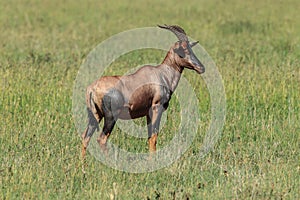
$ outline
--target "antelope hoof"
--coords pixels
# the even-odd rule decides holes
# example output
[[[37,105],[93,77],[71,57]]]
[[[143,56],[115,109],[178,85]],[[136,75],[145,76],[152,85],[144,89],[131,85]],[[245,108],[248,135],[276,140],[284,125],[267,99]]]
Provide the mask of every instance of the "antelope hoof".
[[[83,144],[82,147],[82,158],[84,161],[86,153],[86,148]]]
[[[83,139],[82,142],[82,171],[85,175],[86,172],[85,171],[86,162],[85,158],[86,154],[86,151],[88,144],[90,138],[85,138],[87,139]]]
[[[85,159],[86,151],[88,145],[90,140],[90,137],[88,137],[82,140],[82,155],[83,161]]]
[[[103,152],[107,152],[107,147],[106,143],[107,145],[107,140],[109,136],[109,135],[110,134],[106,135],[102,133],[97,139],[97,141],[100,147]]]

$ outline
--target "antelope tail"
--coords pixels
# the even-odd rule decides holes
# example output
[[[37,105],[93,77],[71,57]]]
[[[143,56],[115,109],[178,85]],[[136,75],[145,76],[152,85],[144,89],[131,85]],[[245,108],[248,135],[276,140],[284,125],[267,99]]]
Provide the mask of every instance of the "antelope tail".
[[[88,132],[86,136],[87,137],[91,137],[96,129],[99,131],[99,123],[95,116],[96,115],[98,115],[97,110],[97,106],[94,101],[93,98],[93,92],[90,92],[87,99],[88,105],[87,109],[88,115]]]

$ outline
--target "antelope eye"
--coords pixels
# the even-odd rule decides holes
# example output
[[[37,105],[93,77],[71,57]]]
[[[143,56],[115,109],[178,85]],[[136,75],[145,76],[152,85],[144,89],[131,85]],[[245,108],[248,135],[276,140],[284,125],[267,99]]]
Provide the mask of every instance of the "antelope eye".
[[[185,56],[185,52],[183,48],[183,47],[180,46],[179,48],[175,49],[174,48],[174,52],[182,58],[186,57]]]

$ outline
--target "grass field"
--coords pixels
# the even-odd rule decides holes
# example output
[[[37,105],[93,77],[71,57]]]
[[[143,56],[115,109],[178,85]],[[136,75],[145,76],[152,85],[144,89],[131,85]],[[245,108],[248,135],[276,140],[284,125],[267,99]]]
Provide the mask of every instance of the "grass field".
[[[236,0],[212,1],[197,0],[176,2],[169,0],[140,2],[142,1],[59,1],[14,0],[0,2],[0,166],[0,199],[178,199],[299,199],[300,177],[299,153],[300,145],[300,36],[299,0],[240,1]],[[165,24],[180,24],[192,38],[198,39],[215,62],[222,76],[226,94],[226,119],[221,138],[212,152],[200,160],[198,153],[210,120],[209,95],[203,81],[192,71],[184,71],[184,76],[192,83],[199,98],[199,111],[202,117],[196,137],[188,151],[178,160],[168,167],[149,173],[135,174],[114,170],[99,162],[91,155],[87,156],[86,174],[82,173],[80,156],[81,142],[72,118],[72,96],[73,86],[79,67],[90,51],[103,40],[117,33],[134,28]],[[153,52],[149,50],[131,53],[116,61],[107,73],[123,73],[132,67],[153,61],[163,60],[164,52]],[[130,143],[130,147],[135,147],[147,153],[147,141],[126,136],[121,130],[116,129],[110,139],[116,144]],[[163,128],[159,140],[159,148],[169,141],[177,125],[175,120],[169,120]],[[178,116],[176,98],[171,103],[169,115]]]

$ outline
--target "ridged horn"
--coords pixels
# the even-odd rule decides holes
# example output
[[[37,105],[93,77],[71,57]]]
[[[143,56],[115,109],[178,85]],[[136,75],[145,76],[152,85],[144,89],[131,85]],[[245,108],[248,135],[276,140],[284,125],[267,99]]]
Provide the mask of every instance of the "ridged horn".
[[[188,37],[187,37],[185,32],[180,26],[176,25],[168,25],[164,24],[166,25],[157,25],[158,27],[169,30],[175,34],[179,40],[180,41],[188,41]]]

